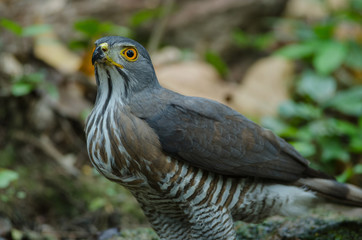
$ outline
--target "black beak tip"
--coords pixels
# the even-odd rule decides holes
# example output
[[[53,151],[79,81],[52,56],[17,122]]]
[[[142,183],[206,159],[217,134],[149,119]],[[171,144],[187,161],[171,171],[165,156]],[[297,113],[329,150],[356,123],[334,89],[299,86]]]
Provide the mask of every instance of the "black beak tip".
[[[96,61],[104,58],[104,53],[101,48],[100,46],[97,46],[94,51],[92,57],[92,65],[94,65]]]
[[[92,64],[93,66],[96,60],[95,55],[93,53],[92,60]]]

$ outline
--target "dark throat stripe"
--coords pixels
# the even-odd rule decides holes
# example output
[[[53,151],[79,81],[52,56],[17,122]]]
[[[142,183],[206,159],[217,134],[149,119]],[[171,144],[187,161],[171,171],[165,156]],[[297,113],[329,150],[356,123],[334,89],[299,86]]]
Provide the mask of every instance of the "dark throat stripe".
[[[125,87],[125,96],[126,98],[128,94],[129,84],[129,79],[128,77],[119,67],[115,66],[116,69],[119,74],[120,74],[124,81]]]
[[[98,67],[95,67],[95,75],[97,87],[98,88],[96,98],[96,104],[97,104],[99,99],[100,93],[100,88],[99,90],[100,83],[99,78]]]
[[[102,115],[104,115],[106,109],[109,103],[112,93],[113,87],[111,77],[109,72],[107,69],[107,76],[108,90],[107,97],[104,105],[103,106],[102,111]]]
[[[100,83],[99,78],[98,68],[96,65],[95,70],[95,75],[97,87],[99,87]]]

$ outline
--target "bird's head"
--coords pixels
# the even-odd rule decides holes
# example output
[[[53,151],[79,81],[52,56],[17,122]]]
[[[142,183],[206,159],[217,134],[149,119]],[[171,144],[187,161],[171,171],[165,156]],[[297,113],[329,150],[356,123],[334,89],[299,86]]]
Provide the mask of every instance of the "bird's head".
[[[136,93],[146,89],[159,86],[154,70],[150,57],[146,49],[142,45],[135,41],[124,37],[116,36],[110,36],[99,39],[95,42],[95,49],[92,58],[92,63],[95,67],[95,72],[99,93],[112,91],[117,92],[123,98],[127,98],[128,95]]]

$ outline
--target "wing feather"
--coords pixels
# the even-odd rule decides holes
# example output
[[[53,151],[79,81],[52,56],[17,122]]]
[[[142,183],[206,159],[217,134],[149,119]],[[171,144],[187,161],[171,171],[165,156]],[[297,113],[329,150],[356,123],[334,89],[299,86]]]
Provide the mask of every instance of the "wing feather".
[[[298,180],[309,169],[307,160],[302,157],[291,145],[270,131],[259,126],[234,110],[220,103],[202,98],[183,96],[169,91],[163,99],[161,94],[156,97],[157,111],[153,106],[144,109],[136,111],[154,130],[158,136],[162,146],[163,151],[194,166],[214,172],[235,177],[250,176],[288,181]]]

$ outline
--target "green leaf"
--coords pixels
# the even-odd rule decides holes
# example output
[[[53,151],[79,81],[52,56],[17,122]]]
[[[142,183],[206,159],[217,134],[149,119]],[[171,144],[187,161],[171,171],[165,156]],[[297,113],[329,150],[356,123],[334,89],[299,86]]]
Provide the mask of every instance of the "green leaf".
[[[317,71],[319,73],[325,75],[329,74],[336,70],[336,69],[340,67],[347,55],[348,49],[347,45],[346,44],[334,41],[330,41],[322,45],[321,46],[318,50],[313,60],[313,65]]]
[[[349,135],[353,135],[357,133],[358,133],[358,127],[353,124],[349,122],[337,119],[330,119],[328,120],[332,123],[334,130],[335,128],[336,133],[341,134]]]
[[[302,103],[298,103],[291,101],[287,101],[282,103],[279,107],[279,113],[282,117],[287,118],[296,118],[307,119],[307,120],[320,118],[322,113],[321,109],[309,104]]]
[[[130,29],[126,27],[123,26],[111,25],[110,29],[106,32],[103,32],[108,34],[111,35],[115,35],[127,37],[131,37],[132,35],[132,33]]]
[[[22,96],[29,94],[34,88],[34,85],[26,82],[15,82],[17,83],[13,84],[11,89],[12,95],[17,96],[15,97]]]
[[[275,52],[276,55],[284,57],[290,59],[301,59],[305,57],[311,56],[315,52],[317,45],[315,44],[311,44],[308,42],[306,43],[302,43],[290,45],[284,47],[280,49]]]
[[[311,129],[309,125],[308,125],[301,127],[297,128],[297,130],[294,135],[295,138],[301,141],[310,142],[315,138],[315,132],[311,131]]]
[[[3,189],[9,186],[11,182],[12,182],[18,179],[18,177],[19,177],[17,172],[7,169],[0,168],[0,189]]]
[[[257,35],[253,41],[253,46],[256,48],[261,50],[266,49],[271,46],[276,42],[274,35],[270,34],[263,34],[261,35]]]
[[[308,125],[306,126],[308,129],[308,131],[312,133],[314,137],[322,137],[326,136],[328,137],[335,136],[336,134],[336,132],[333,126],[331,119],[319,119],[308,123]]]
[[[107,202],[104,198],[100,197],[94,199],[90,202],[89,209],[92,211],[94,211],[101,208],[105,206]]]
[[[362,131],[360,130],[357,134],[353,135],[350,141],[349,145],[349,149],[351,152],[358,153],[362,153]]]
[[[351,3],[352,8],[356,11],[362,11],[362,0],[352,0]]]
[[[130,24],[134,27],[136,27],[146,22],[156,18],[160,17],[162,12],[162,8],[156,8],[152,9],[144,9],[137,12],[130,18]]]
[[[126,27],[116,25],[110,22],[102,22],[96,19],[90,18],[86,19],[84,19],[76,22],[74,25],[74,29],[75,29],[87,36],[87,37],[92,38],[98,37],[103,34],[116,35],[129,36],[131,35],[131,31]],[[79,42],[74,42],[75,45],[79,44]]]
[[[102,31],[106,31],[109,30],[110,27],[105,24],[102,26],[101,25],[100,21],[93,19],[89,18],[91,19],[86,19],[75,22],[74,27],[77,30],[81,32],[87,36],[93,38],[91,37],[95,37],[101,34]],[[102,27],[104,28],[102,30],[101,26]]]
[[[211,51],[207,51],[205,54],[205,60],[213,66],[214,66],[217,71],[218,71],[221,76],[226,76],[226,75],[228,72],[228,68],[226,64],[222,58],[221,59],[220,55],[215,52]]]
[[[51,29],[51,26],[46,24],[35,24],[37,25],[32,25],[24,28],[22,34],[22,36],[33,36],[41,34],[47,32]]]
[[[26,197],[26,192],[22,191],[18,191],[16,194],[17,198],[20,199],[25,199]]]
[[[362,164],[358,164],[354,166],[353,169],[354,173],[357,174],[362,174]]]
[[[353,68],[357,69],[362,70],[362,46],[356,43],[352,42],[350,45],[348,53],[345,60],[345,64],[350,67]]]
[[[73,50],[82,49],[86,49],[89,45],[89,41],[87,40],[73,40],[69,42],[68,46]]]
[[[302,156],[307,158],[312,156],[316,153],[316,149],[315,145],[310,142],[299,141],[297,142],[291,142],[291,143],[294,147]]]
[[[324,40],[333,38],[334,30],[335,29],[335,25],[333,22],[329,21],[330,22],[326,21],[328,22],[322,22],[322,24],[318,24],[313,27],[313,31],[318,38]]]
[[[336,178],[338,182],[342,182],[343,183],[348,181],[348,179],[350,179],[353,175],[353,169],[351,168],[347,168],[343,173],[336,177]]]
[[[233,32],[232,37],[235,44],[242,48],[252,47],[258,49],[262,50],[268,48],[274,41],[275,43],[275,39],[273,35],[269,33],[263,34],[256,34],[258,35],[252,34],[248,34],[241,30],[238,30]]]
[[[263,117],[261,120],[261,124],[262,126],[271,130],[278,135],[282,137],[295,137],[295,136],[298,131],[298,129],[288,124],[279,118],[273,117]]]
[[[333,108],[345,114],[360,117],[358,116],[362,116],[362,86],[358,86],[358,87],[351,88],[347,90],[338,92],[335,96],[324,104],[324,108],[325,107]]]
[[[36,73],[26,74],[15,80],[12,86],[11,91],[14,96],[21,96],[29,94],[32,91],[41,83],[44,81],[44,75],[41,71]]]
[[[3,27],[17,35],[20,36],[22,35],[23,29],[19,24],[15,22],[8,19],[4,19],[6,18],[2,19],[1,18],[0,25]]]
[[[238,30],[234,32],[233,31],[232,37],[235,43],[240,47],[245,47],[249,46],[250,40],[249,36],[243,31],[242,30]]]
[[[45,75],[44,77],[44,73],[40,72],[36,72],[36,73],[27,74],[23,76],[20,80],[20,81],[25,82],[36,84],[37,84],[44,81]]]
[[[344,162],[348,162],[350,158],[349,152],[341,145],[340,140],[339,138],[323,138],[319,141],[322,147],[321,161],[324,162],[329,162],[333,160],[339,160]]]
[[[337,86],[336,82],[334,78],[330,76],[321,76],[316,74],[316,73],[309,71],[305,71],[302,75],[300,79],[297,83],[297,92],[301,95],[308,96],[316,102],[318,103],[322,103],[326,101],[334,96],[337,88]]]

